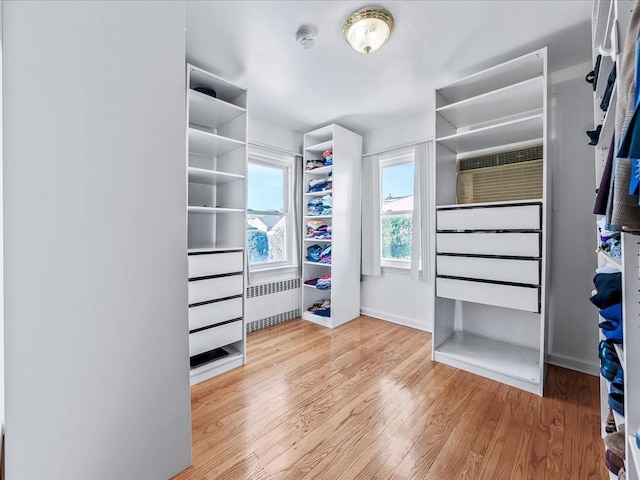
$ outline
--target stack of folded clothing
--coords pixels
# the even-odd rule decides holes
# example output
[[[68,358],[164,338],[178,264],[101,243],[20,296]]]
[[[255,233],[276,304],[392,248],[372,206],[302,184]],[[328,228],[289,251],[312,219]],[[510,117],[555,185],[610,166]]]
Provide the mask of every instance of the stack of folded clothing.
[[[326,317],[330,317],[331,315],[330,311],[331,303],[330,299],[321,299],[313,304],[308,310],[308,311],[320,316]]]
[[[328,166],[332,165],[333,155],[333,150],[334,149],[330,148],[322,154],[324,162],[324,166]]]
[[[305,168],[307,171],[326,166],[331,166],[333,158],[333,151],[331,147],[330,149],[322,153],[322,159],[308,159],[305,164]]]
[[[331,246],[321,246],[315,244],[307,247],[307,254],[306,259],[311,262],[322,263],[331,263]]]
[[[320,198],[315,198],[308,203],[308,216],[315,216],[332,215],[332,197],[329,193]]]
[[[309,181],[307,193],[327,191],[332,189],[332,172],[329,172],[328,177],[314,178]]]
[[[605,338],[615,343],[622,343],[622,292],[621,273],[616,269],[612,267],[602,267],[598,269],[593,281],[596,288],[595,293],[590,297],[590,301],[599,308],[599,312],[604,321],[599,324]]]
[[[322,277],[311,279],[304,282],[307,285],[313,286],[318,289],[323,290],[331,290],[331,275],[330,273]]]
[[[325,164],[324,159],[308,159],[305,164],[305,170],[309,171],[318,168],[325,166]]]
[[[332,228],[327,222],[320,220],[307,220],[307,233],[306,238],[311,238],[321,240],[331,240]]]

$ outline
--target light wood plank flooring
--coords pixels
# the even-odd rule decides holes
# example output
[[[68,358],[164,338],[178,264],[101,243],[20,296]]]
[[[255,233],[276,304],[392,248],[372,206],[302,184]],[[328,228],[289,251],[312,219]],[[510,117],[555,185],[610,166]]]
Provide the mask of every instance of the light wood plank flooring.
[[[443,480],[466,479],[494,480],[535,479],[600,480],[608,478],[600,435],[598,378],[549,366],[545,399],[430,360],[431,334],[363,316],[333,331],[299,319],[248,335],[248,365],[192,387],[193,465],[175,479],[439,479]]]

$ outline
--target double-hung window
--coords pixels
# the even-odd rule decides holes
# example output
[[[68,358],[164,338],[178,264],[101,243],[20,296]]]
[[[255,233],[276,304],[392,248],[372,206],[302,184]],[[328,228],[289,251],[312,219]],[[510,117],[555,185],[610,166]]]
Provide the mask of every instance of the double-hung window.
[[[294,263],[293,236],[292,187],[292,176],[293,158],[291,161],[254,155],[249,155],[247,178],[248,197],[247,206],[247,254],[251,271],[288,266]]]
[[[415,158],[414,149],[401,150],[389,155],[380,157],[380,228],[381,266],[386,267],[410,268],[411,262],[413,216],[414,200],[414,168]]]

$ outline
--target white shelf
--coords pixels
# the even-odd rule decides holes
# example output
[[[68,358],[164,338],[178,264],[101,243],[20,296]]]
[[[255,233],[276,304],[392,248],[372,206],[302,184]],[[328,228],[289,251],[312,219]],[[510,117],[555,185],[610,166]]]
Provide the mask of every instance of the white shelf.
[[[198,155],[210,157],[216,157],[230,152],[245,146],[245,143],[234,139],[207,132],[190,127],[188,131],[189,152]]]
[[[192,206],[188,206],[188,213],[212,214],[223,213],[244,213],[243,209],[232,208],[216,207]]]
[[[304,219],[328,219],[332,218],[332,215],[319,215],[313,216],[304,216]]]
[[[197,91],[189,89],[188,93],[189,109],[189,121],[193,123],[213,129],[217,129],[238,117],[246,113],[245,109],[218,99]]]
[[[310,152],[317,153],[321,154],[333,147],[333,140],[329,140],[324,142],[313,145],[305,148],[305,151]]]
[[[333,165],[328,165],[330,166],[325,166],[316,168],[311,170],[305,170],[304,173],[308,175],[325,175],[332,171],[333,167]]]
[[[621,258],[617,257],[611,257],[610,255],[603,251],[598,251],[597,253],[601,260],[602,260],[607,264],[611,266],[616,267],[621,270],[622,270],[622,262]]]
[[[217,171],[193,167],[188,167],[188,178],[189,182],[207,185],[217,186],[233,182],[244,181],[245,177],[244,175],[240,175]]]
[[[315,286],[313,285],[309,285],[303,282],[303,287],[308,288],[315,290],[316,290],[319,292],[327,292],[329,295],[331,291],[331,289],[319,289]]]
[[[438,89],[439,94],[449,103],[453,103],[499,89],[501,87],[524,81],[539,76],[543,74],[543,50],[538,50],[469,76],[445,87]]]
[[[455,103],[441,107],[435,111],[439,114],[456,128],[475,125],[536,110],[541,110],[543,105],[543,77],[534,78]]]
[[[302,319],[310,321],[326,327],[331,327],[331,317],[325,317],[313,314],[313,313],[306,310],[302,312]]]
[[[458,133],[437,139],[436,142],[455,153],[462,153],[493,148],[538,139],[542,139],[543,131],[543,114],[537,114],[516,120],[504,122],[498,124]]]
[[[304,264],[313,265],[317,265],[331,267],[331,263],[316,262],[312,262],[307,260],[303,261]]]
[[[540,383],[539,351],[534,350],[467,333],[455,333],[434,350],[438,360],[473,372],[479,369],[485,372],[489,378],[493,378],[492,372],[497,376],[509,377],[526,383],[537,388]]]
[[[234,103],[245,94],[246,90],[224,79],[193,65],[188,65],[188,70],[190,74],[190,83],[187,88],[204,87],[213,88],[216,92],[218,99],[230,103]]]
[[[232,369],[243,365],[244,361],[243,354],[229,345],[222,348],[229,353],[227,356],[199,366],[194,368],[190,369],[191,385],[193,385],[207,379],[225,372]]]
[[[327,194],[331,194],[332,192],[331,188],[330,190],[326,190],[318,192],[310,192],[304,193],[304,196],[308,196],[315,197],[323,196]]]
[[[332,240],[330,239],[319,239],[309,238],[305,238],[304,241],[307,242],[315,243],[318,242],[331,243]]]

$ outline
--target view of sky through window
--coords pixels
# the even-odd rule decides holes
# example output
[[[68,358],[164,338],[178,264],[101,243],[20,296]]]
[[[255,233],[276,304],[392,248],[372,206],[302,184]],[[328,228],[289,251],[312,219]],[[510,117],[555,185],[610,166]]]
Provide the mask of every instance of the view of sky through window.
[[[281,168],[253,163],[249,163],[248,168],[247,189],[248,187],[248,209],[255,211],[276,211],[281,212],[284,208],[284,170]]]
[[[391,198],[402,198],[413,194],[414,180],[414,163],[407,163],[386,167],[381,169],[381,197],[383,200]]]

